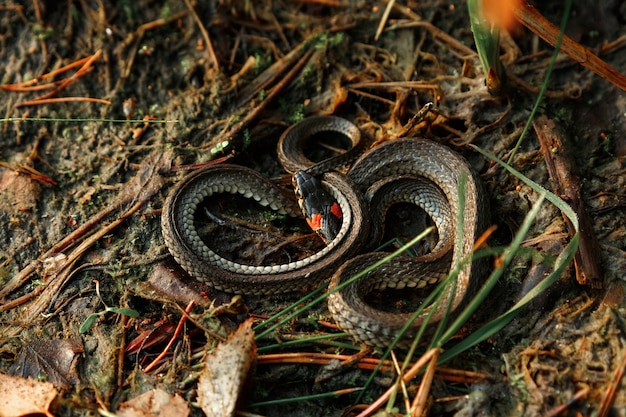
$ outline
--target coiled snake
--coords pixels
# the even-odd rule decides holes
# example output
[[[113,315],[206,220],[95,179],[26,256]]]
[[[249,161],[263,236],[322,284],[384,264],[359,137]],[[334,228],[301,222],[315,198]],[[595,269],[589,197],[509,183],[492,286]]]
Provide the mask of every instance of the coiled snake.
[[[341,157],[315,165],[305,157],[302,150],[305,143],[317,135],[333,133],[350,138],[355,151],[362,147],[359,129],[347,120],[330,116],[319,116],[306,119],[286,129],[278,142],[278,156],[286,170],[294,174],[300,172],[320,177],[325,191],[338,206],[340,216],[337,230],[330,235],[325,248],[308,257],[280,265],[251,266],[237,263],[223,258],[205,244],[194,225],[194,218],[197,208],[204,199],[220,193],[240,194],[281,213],[295,215],[300,212],[297,204],[280,189],[254,171],[237,165],[221,164],[198,170],[184,177],[168,195],[162,212],[162,231],[167,247],[178,263],[193,277],[223,291],[234,293],[264,295],[310,289],[331,276],[331,289],[383,257],[384,253],[362,253],[365,247],[374,248],[381,233],[380,228],[386,208],[395,201],[408,201],[419,206],[434,220],[439,238],[431,253],[415,258],[400,256],[351,285],[329,296],[328,306],[338,325],[363,343],[378,346],[388,346],[411,315],[385,312],[368,305],[362,298],[373,289],[396,288],[421,288],[434,284],[447,275],[451,267],[471,254],[474,242],[485,225],[485,206],[480,185],[466,160],[446,147],[424,138],[403,138],[384,143],[361,155],[345,175],[332,170],[329,165],[343,165],[346,161]],[[454,293],[450,294],[453,311],[480,285],[483,265],[478,262],[465,262],[458,272]],[[463,177],[465,186],[462,244],[455,246],[455,218],[460,206],[458,188]],[[406,337],[413,337],[428,311],[427,309],[411,327]],[[439,307],[430,318],[431,323],[441,320],[447,310]]]

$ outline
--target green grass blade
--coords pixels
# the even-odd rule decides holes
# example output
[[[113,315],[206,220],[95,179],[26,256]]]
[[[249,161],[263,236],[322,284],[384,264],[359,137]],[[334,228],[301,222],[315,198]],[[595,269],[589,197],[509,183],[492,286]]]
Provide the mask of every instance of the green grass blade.
[[[502,266],[494,270],[479,292],[473,299],[438,342],[438,347],[440,347],[456,333],[474,311],[476,311],[491,291],[503,273],[506,268],[510,264],[526,236],[539,211],[540,207],[544,200],[544,196],[540,194],[540,197],[528,213],[510,245],[505,249],[502,261]]]
[[[0,118],[0,122],[45,122],[70,123],[68,122],[77,123],[93,122],[96,123],[146,123],[153,124],[174,123],[178,123],[178,120],[155,120],[133,119],[129,120],[125,119],[115,119],[93,118],[52,118],[30,117],[13,117],[9,118]]]
[[[572,0],[567,0],[561,21],[559,33],[555,47],[549,64],[539,93],[526,123],[519,138],[510,155],[507,161],[508,164],[511,164],[514,157],[527,134],[530,127],[547,88],[550,77],[557,59],[565,30],[572,6]]]
[[[401,329],[398,335],[388,347],[385,351],[377,365],[370,375],[364,386],[364,391],[357,397],[357,402],[359,402],[378,372],[384,361],[390,356],[391,352],[399,342],[403,336],[427,307],[431,308],[430,309],[415,337],[403,362],[400,374],[407,369],[427,328],[433,314],[439,309],[439,305],[444,299],[448,295],[447,299],[449,312],[453,298],[451,295],[455,293],[456,280],[461,268],[461,262],[457,262],[448,276],[441,282],[437,286],[426,298]],[[455,243],[456,247],[460,247],[463,243],[464,238],[463,233],[464,227],[465,197],[465,188],[467,180],[466,176],[462,175],[458,183],[459,203],[456,222]],[[431,340],[430,346],[436,345],[437,335],[442,333],[445,328],[447,313],[439,323],[434,335]]]
[[[432,227],[427,229],[414,238],[404,246],[362,271],[356,274],[345,282],[311,301],[302,307],[296,310],[262,332],[256,335],[257,339],[267,335],[293,318],[308,310],[313,306],[327,299],[328,295],[340,290],[351,284],[366,274],[375,269],[388,262],[395,257],[405,252],[411,247],[423,239],[432,232],[433,228]],[[268,319],[258,325],[255,329],[264,327],[269,320]],[[288,307],[289,311],[299,304],[299,302],[297,302]],[[284,312],[279,312],[275,317],[282,316]],[[309,298],[308,296],[304,298]]]
[[[289,312],[293,310],[310,299],[322,293],[326,288],[328,284],[326,282],[313,291],[307,294],[289,306],[280,311],[274,315],[266,319],[253,328],[254,332],[258,332],[271,323],[279,319]]]
[[[440,364],[452,358],[462,352],[477,344],[496,333],[513,320],[528,303],[538,295],[552,285],[562,274],[573,259],[578,246],[579,236],[577,232],[568,244],[561,255],[557,259],[557,263],[553,272],[536,286],[504,314],[498,317],[485,325],[461,342],[442,354],[439,359]]]
[[[296,402],[312,401],[324,398],[335,398],[341,395],[349,394],[363,390],[361,389],[363,388],[355,387],[353,388],[348,388],[332,392],[323,393],[291,398],[287,398],[275,400],[271,400],[262,402],[258,402],[249,404],[249,407],[255,408],[258,407],[274,405],[278,405]]]
[[[268,345],[257,348],[257,353],[260,354],[297,345],[307,344],[325,341],[329,339],[333,339],[343,337],[349,337],[349,333],[330,333],[328,334],[314,335],[296,338],[296,339],[284,341],[279,344]],[[347,349],[353,349],[358,351],[357,347],[343,343],[335,343],[331,341],[327,343],[323,343],[324,345],[341,347]]]
[[[499,57],[500,50],[499,35],[499,30],[496,24],[488,22],[483,13],[483,0],[468,0],[468,9],[471,28],[474,38],[477,52],[481,62],[489,90],[494,93],[498,93],[505,78],[505,73]]]
[[[474,145],[469,145],[475,150],[482,154],[484,156],[496,162],[527,185],[540,194],[544,194],[546,199],[556,206],[560,210],[565,214],[572,223],[577,234],[579,230],[579,222],[577,214],[573,210],[567,203],[548,190],[534,182],[512,167],[495,156]]]
[[[568,204],[558,197],[494,156],[474,146],[477,151],[497,162],[519,179],[541,195],[539,200],[534,204],[517,233],[512,243],[504,250],[503,265],[493,271],[484,286],[474,300],[471,301],[470,306],[462,314],[465,318],[460,317],[453,325],[449,333],[443,336],[446,341],[446,336],[454,335],[453,328],[464,321],[482,302],[519,250],[522,241],[525,237],[531,224],[538,212],[540,205],[545,198],[562,211],[572,223],[576,232],[561,254],[555,259],[552,273],[542,281],[505,313],[488,323],[456,345],[442,354],[439,359],[440,364],[444,362],[484,340],[499,331],[518,315],[523,308],[535,297],[546,289],[558,279],[573,259],[578,248],[579,236],[579,224],[577,215]]]

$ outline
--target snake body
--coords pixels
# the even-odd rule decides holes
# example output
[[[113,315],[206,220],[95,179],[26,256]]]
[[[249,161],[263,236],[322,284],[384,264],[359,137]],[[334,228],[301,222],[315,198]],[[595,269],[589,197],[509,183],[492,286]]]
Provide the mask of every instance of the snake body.
[[[335,173],[324,174],[322,183],[335,198],[346,214],[339,235],[322,250],[309,257],[283,265],[257,266],[238,264],[222,257],[207,246],[200,238],[194,224],[195,213],[202,200],[218,193],[238,194],[255,200],[261,205],[270,207],[280,213],[294,215],[300,211],[297,204],[279,189],[253,170],[237,165],[221,164],[196,171],[182,179],[168,196],[164,205],[161,219],[163,236],[167,247],[177,262],[193,277],[213,287],[230,293],[264,295],[304,290],[315,286],[334,272],[344,260],[352,256],[360,249],[369,229],[369,222],[353,221],[362,218],[368,219],[362,198],[347,178]]]
[[[449,287],[447,296],[434,312],[428,308],[414,321],[398,346],[406,348],[428,315],[432,314],[428,322],[433,323],[441,321],[448,310],[455,311],[480,285],[484,264],[480,261],[460,263],[467,257],[471,256],[475,240],[485,227],[487,212],[480,184],[466,160],[456,153],[438,143],[422,138],[403,138],[380,145],[361,157],[353,166],[348,174],[361,190],[371,188],[380,178],[413,177],[431,185],[426,188],[433,197],[417,203],[433,218],[439,233],[439,241],[431,253],[415,258],[400,256],[364,276],[360,280],[329,296],[328,306],[339,326],[361,342],[376,346],[389,346],[400,332],[412,314],[383,312],[370,306],[364,300],[365,295],[373,290],[415,288],[420,289],[437,283],[448,274],[454,265],[461,264],[455,283]],[[355,257],[347,262],[332,276],[330,288],[335,288],[357,272],[362,271],[384,257],[385,253],[369,253]],[[455,244],[456,213],[460,211],[459,186],[463,182],[465,186],[464,193],[463,227],[460,246]]]
[[[303,145],[317,135],[338,133],[348,138],[356,152],[362,147],[359,129],[345,119],[327,116],[309,118],[288,128],[278,142],[278,156],[286,170],[294,174],[301,171],[320,176],[324,187],[341,208],[341,227],[324,249],[303,259],[280,265],[255,266],[239,264],[222,257],[208,247],[200,238],[194,224],[194,217],[199,203],[217,193],[241,194],[281,213],[293,215],[298,211],[296,203],[255,171],[237,165],[221,164],[196,171],[182,179],[169,194],[163,207],[162,230],[167,247],[178,263],[193,277],[223,291],[234,293],[265,295],[310,289],[332,275],[331,289],[386,254],[373,253],[357,256],[366,247],[373,247],[381,233],[379,224],[387,206],[397,201],[409,201],[421,207],[433,220],[438,230],[439,240],[432,252],[416,259],[397,258],[353,284],[329,295],[328,305],[339,326],[360,341],[370,345],[387,346],[409,317],[405,314],[386,313],[370,306],[362,299],[371,289],[422,287],[436,283],[449,272],[451,267],[470,254],[475,240],[485,224],[484,205],[480,187],[469,165],[462,157],[436,142],[421,138],[404,138],[388,142],[365,153],[353,165],[346,176],[329,168],[349,162],[352,152],[315,165],[304,156]],[[454,291],[449,293],[452,309],[456,309],[479,283],[482,266],[476,262],[464,264],[458,273]],[[455,245],[455,216],[459,209],[458,184],[465,178],[464,226],[461,245]],[[432,313],[431,321],[440,321],[445,313],[443,307]],[[425,312],[413,325],[407,337],[413,336],[424,318]],[[375,214],[373,232],[370,236],[370,210]],[[369,209],[365,197],[374,205]]]

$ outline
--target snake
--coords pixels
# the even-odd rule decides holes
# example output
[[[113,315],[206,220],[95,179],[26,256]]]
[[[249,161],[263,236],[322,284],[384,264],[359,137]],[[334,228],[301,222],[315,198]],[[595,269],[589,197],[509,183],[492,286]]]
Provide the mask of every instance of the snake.
[[[428,316],[430,324],[440,322],[449,311],[456,313],[481,284],[485,267],[481,261],[465,262],[472,254],[474,242],[486,225],[487,209],[480,181],[468,162],[456,152],[432,140],[420,137],[410,137],[391,140],[366,151],[359,128],[347,119],[334,116],[314,116],[303,119],[287,128],[278,140],[277,155],[285,170],[293,175],[297,199],[254,170],[239,165],[222,163],[197,170],[187,175],[172,188],[164,203],[161,219],[162,233],[167,248],[176,261],[191,277],[228,293],[262,296],[311,290],[330,278],[328,308],[339,327],[349,333],[358,342],[373,346],[390,346],[412,314],[383,311],[369,304],[365,298],[370,292],[388,289],[423,291],[440,282],[458,264],[455,283],[446,290],[449,302],[425,309],[396,346],[406,348]],[[239,263],[225,258],[209,247],[200,236],[195,224],[195,216],[203,201],[224,193],[235,194],[255,200],[258,204],[285,215],[301,218],[303,209],[314,207],[315,213],[305,213],[307,221],[315,229],[333,229],[322,237],[326,245],[317,252],[283,264],[258,266]],[[437,230],[438,240],[431,252],[416,257],[398,256],[349,285],[341,284],[388,254],[373,251],[383,234],[384,217],[389,207],[398,202],[408,202],[418,206],[431,218]],[[324,136],[338,136],[351,142],[349,151],[319,162],[313,162],[305,156],[305,146]],[[328,207],[317,208],[319,201],[310,204],[305,201],[306,187],[321,189],[316,198],[329,202]],[[456,215],[462,207],[463,230],[456,231]],[[463,203],[459,197],[459,185],[465,186]],[[325,224],[327,216],[334,217],[332,224]],[[338,169],[350,165],[344,174]]]

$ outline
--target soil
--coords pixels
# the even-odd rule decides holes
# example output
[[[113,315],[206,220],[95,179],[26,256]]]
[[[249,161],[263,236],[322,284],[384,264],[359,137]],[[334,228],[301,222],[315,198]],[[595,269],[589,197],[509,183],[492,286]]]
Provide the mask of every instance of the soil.
[[[397,2],[378,40],[375,33],[387,4],[361,1],[208,1],[190,5],[185,2],[72,2],[34,1],[0,7],[0,83],[4,86],[37,79],[36,86],[80,74],[50,98],[98,98],[111,104],[76,100],[28,103],[52,90],[1,91],[3,121],[0,134],[0,365],[1,373],[49,380],[59,392],[51,408],[54,415],[98,415],[155,388],[182,396],[194,415],[203,415],[197,404],[197,383],[203,352],[210,351],[250,314],[257,319],[274,314],[298,298],[287,296],[236,299],[192,281],[171,259],[161,235],[160,210],[169,190],[194,166],[220,157],[255,169],[278,182],[286,180],[275,155],[276,140],[287,126],[311,114],[334,114],[354,121],[371,141],[394,137],[425,103],[434,102],[436,113],[411,131],[446,144],[466,157],[483,179],[496,231],[488,242],[495,249],[509,245],[539,194],[500,166],[477,152],[470,143],[504,160],[510,156],[538,94],[515,80],[538,88],[545,77],[553,48],[519,25],[501,48],[510,83],[500,98],[489,93],[476,55],[465,2]],[[446,363],[430,388],[429,415],[547,415],[563,405],[562,415],[626,415],[626,390],[619,374],[624,368],[626,327],[623,317],[626,262],[625,169],[626,93],[564,56],[560,55],[537,114],[558,122],[582,184],[582,198],[599,245],[595,247],[602,272],[597,282],[580,285],[573,265],[504,329]],[[351,415],[356,393],[275,405],[253,406],[261,402],[363,386],[371,373],[355,367],[297,363],[265,364],[260,355],[281,352],[357,354],[348,336],[328,344],[312,342],[290,348],[275,347],[273,340],[259,339],[259,362],[244,388],[238,408],[262,415],[323,416]],[[558,208],[545,202],[524,240],[524,247],[454,343],[508,309],[551,271],[551,264],[572,238]],[[626,6],[616,0],[574,5],[566,32],[622,73],[626,73]],[[301,222],[262,218],[273,225],[253,241],[222,248],[271,263],[275,258],[273,235],[287,227],[311,240]],[[546,189],[554,189],[532,127],[510,164]],[[282,326],[281,338],[328,333],[331,319],[323,304]],[[166,346],[190,298],[198,303],[164,359],[151,371],[144,369]],[[369,404],[394,381],[392,372],[379,373],[361,401]],[[548,1],[538,10],[558,27],[565,2]],[[51,78],[43,75],[93,55],[94,61],[79,72],[83,63]],[[295,67],[296,79],[273,89]],[[417,377],[406,388],[411,397],[420,383]],[[612,383],[618,392],[612,400],[605,399]],[[444,370],[451,368],[464,372],[454,379]],[[404,404],[398,400],[396,412],[403,416]],[[609,400],[609,414],[598,411]]]

